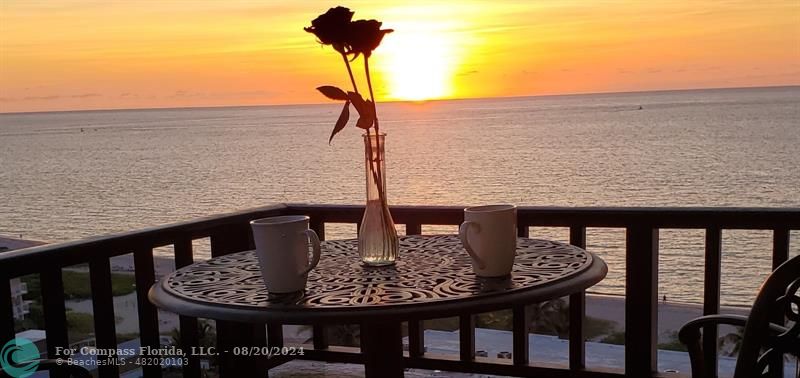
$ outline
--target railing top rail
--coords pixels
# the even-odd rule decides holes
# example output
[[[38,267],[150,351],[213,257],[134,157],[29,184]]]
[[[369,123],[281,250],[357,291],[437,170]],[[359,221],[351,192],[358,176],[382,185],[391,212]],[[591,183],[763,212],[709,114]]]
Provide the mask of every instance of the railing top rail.
[[[13,269],[13,275],[17,276],[29,273],[19,271],[20,268],[27,267],[35,271],[41,266],[48,265],[68,266],[85,262],[97,256],[107,257],[129,253],[138,248],[153,248],[171,244],[180,238],[199,238],[209,236],[209,232],[217,227],[250,221],[253,217],[282,213],[288,208],[284,203],[266,206],[228,213],[208,216],[186,221],[123,232],[87,238],[79,240],[38,246],[0,253],[0,273],[5,273],[4,269]]]
[[[702,228],[717,227],[727,229],[800,229],[800,208],[707,207],[558,207],[518,206],[518,214],[520,221],[531,226],[548,226],[567,227],[577,225],[592,227],[625,227],[633,225],[648,225],[658,228]],[[461,222],[464,206],[390,206],[396,223],[446,224],[455,224]],[[324,217],[326,222],[351,222],[360,216],[364,206],[353,205],[303,204],[292,203],[287,204],[289,213],[307,213]]]
[[[107,257],[128,253],[138,247],[150,248],[171,244],[182,238],[194,239],[209,236],[212,230],[223,226],[245,222],[254,218],[282,213],[297,213],[308,214],[326,222],[354,223],[360,219],[363,211],[362,205],[308,204],[292,203],[266,206],[229,213],[204,217],[188,221],[62,243],[57,243],[0,253],[0,273],[10,273],[16,276],[31,273],[44,264],[66,266],[82,263],[96,257]],[[660,228],[780,229],[795,230],[800,229],[800,208],[644,207],[551,207],[519,206],[518,211],[520,223],[531,226],[569,227],[573,226],[617,228],[644,225]],[[391,206],[395,222],[403,224],[451,225],[460,223],[463,219],[463,206],[406,206]],[[22,267],[26,267],[32,272],[21,272]]]

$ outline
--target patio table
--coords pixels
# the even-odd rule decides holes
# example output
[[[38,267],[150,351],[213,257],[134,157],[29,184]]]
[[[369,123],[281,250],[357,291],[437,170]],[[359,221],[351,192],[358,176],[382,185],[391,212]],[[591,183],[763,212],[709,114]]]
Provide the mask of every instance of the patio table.
[[[545,301],[579,292],[601,281],[607,273],[607,266],[599,257],[578,247],[554,241],[518,237],[516,256],[511,276],[504,278],[479,278],[473,272],[470,259],[456,235],[413,235],[400,237],[400,251],[397,263],[393,267],[362,267],[357,252],[357,240],[331,240],[322,242],[322,255],[319,265],[310,272],[305,292],[292,295],[270,295],[264,286],[254,251],[239,252],[214,258],[187,266],[166,276],[151,288],[148,299],[158,307],[181,315],[244,323],[323,324],[361,324],[361,343],[367,376],[390,377],[403,376],[403,355],[401,325],[402,321],[438,318],[478,313]]]

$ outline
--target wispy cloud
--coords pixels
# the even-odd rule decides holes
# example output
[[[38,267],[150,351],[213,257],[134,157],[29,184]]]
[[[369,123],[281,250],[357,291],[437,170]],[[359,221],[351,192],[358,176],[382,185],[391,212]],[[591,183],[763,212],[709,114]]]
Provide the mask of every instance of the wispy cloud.
[[[73,99],[81,99],[97,97],[101,97],[100,93],[81,93],[79,94],[72,94],[64,95],[60,94],[42,95],[35,95],[19,97],[6,97],[0,98],[0,102],[30,101],[50,101],[55,100],[72,98]]]

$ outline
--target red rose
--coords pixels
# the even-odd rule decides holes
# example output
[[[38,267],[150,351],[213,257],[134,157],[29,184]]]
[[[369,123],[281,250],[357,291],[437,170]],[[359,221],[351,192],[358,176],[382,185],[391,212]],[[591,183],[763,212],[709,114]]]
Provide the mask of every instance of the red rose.
[[[347,44],[348,30],[354,13],[347,8],[339,6],[335,8],[331,8],[325,13],[313,20],[311,26],[304,28],[305,31],[314,34],[318,39],[320,43],[332,45],[334,49],[344,54]]]
[[[357,56],[364,53],[365,57],[369,57],[374,49],[378,47],[381,42],[384,35],[394,31],[391,29],[380,30],[382,23],[376,20],[359,20],[351,22],[349,26],[346,40],[349,47],[348,53],[353,53]]]

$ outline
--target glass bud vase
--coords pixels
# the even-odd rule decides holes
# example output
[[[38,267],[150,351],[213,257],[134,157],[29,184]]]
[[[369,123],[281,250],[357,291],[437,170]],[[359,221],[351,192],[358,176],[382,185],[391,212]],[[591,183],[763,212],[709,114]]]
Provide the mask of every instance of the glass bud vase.
[[[388,202],[386,198],[386,174],[384,154],[385,134],[368,133],[363,135],[365,146],[366,198],[367,196],[366,206],[359,230],[358,243],[358,251],[363,264],[369,266],[382,266],[394,264],[397,258],[399,247],[399,241],[393,220],[388,207]]]

